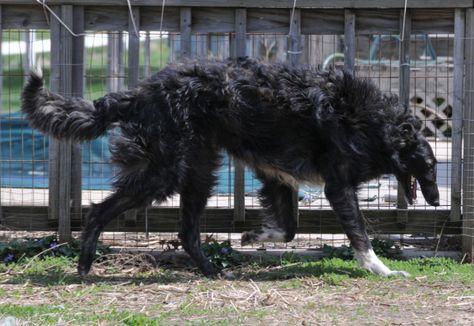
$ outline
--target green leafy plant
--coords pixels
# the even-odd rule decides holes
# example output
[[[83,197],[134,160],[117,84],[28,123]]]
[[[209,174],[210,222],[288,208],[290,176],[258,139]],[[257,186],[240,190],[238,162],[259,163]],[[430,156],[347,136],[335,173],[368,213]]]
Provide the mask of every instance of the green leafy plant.
[[[402,250],[401,252],[400,246],[395,243],[395,242],[391,240],[387,240],[373,239],[371,242],[375,253],[380,256],[390,258],[401,258]]]
[[[212,263],[219,267],[227,268],[228,267],[238,265],[240,262],[240,257],[238,253],[233,250],[229,241],[224,241],[220,243],[212,238],[208,238],[202,245],[202,249],[204,253],[209,259]]]
[[[56,256],[75,257],[79,255],[80,249],[80,242],[77,240],[73,240],[66,244],[60,244],[55,234],[42,238],[34,238],[14,239],[5,243],[0,241],[0,261],[7,264],[19,261],[24,258],[33,257],[43,252],[42,256]],[[96,255],[102,255],[108,252],[108,248],[105,246],[99,243],[97,248]]]
[[[338,247],[330,246],[325,244],[323,247],[323,253],[329,258],[339,258],[345,260],[352,260],[354,257],[354,252],[351,246],[341,245],[343,246]]]

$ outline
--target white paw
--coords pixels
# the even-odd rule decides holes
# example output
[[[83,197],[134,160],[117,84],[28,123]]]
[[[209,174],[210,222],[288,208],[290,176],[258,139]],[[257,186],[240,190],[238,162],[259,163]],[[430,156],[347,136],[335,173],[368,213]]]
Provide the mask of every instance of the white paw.
[[[388,277],[397,276],[401,276],[407,278],[411,276],[408,272],[402,271],[390,271],[388,275],[383,275]]]
[[[285,242],[285,232],[279,228],[270,228],[265,226],[261,228],[263,229],[258,230],[246,231],[242,233],[241,240],[241,246],[246,245],[254,243],[267,242]]]
[[[411,275],[404,271],[392,271],[386,266],[383,263],[376,255],[372,249],[370,249],[366,251],[359,251],[355,250],[355,255],[357,259],[362,267],[377,275],[385,277],[397,276],[408,277]]]
[[[230,271],[226,271],[222,270],[219,274],[219,278],[226,280],[235,280],[236,278],[234,274]]]

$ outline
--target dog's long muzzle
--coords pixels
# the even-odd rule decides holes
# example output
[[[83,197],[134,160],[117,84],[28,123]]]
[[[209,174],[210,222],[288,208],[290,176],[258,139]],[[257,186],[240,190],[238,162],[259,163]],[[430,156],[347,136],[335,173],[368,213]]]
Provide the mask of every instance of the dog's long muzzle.
[[[429,204],[433,206],[440,206],[439,191],[437,184],[435,183],[430,181],[418,180],[423,195],[425,199],[428,203]]]
[[[428,180],[424,180],[423,178],[418,178],[417,180],[420,185],[421,190],[424,197],[428,204],[434,206],[439,206],[440,202],[439,201],[439,192],[438,187],[436,183]],[[412,206],[413,202],[414,196],[412,192],[414,191],[412,181],[413,181],[412,176],[408,175],[402,176],[396,176],[401,185],[405,193],[406,198],[408,203]]]

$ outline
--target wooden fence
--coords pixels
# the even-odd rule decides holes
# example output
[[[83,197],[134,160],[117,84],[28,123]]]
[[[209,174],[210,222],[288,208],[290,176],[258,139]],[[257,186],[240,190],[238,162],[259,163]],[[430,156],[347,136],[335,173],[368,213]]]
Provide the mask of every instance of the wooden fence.
[[[453,79],[451,177],[451,209],[409,210],[403,196],[399,195],[396,210],[366,210],[365,215],[382,233],[433,233],[462,234],[464,251],[472,254],[474,245],[474,113],[472,104],[474,72],[473,66],[474,10],[472,0],[408,0],[408,8],[404,8],[405,0],[354,1],[350,0],[298,0],[293,8],[294,1],[250,1],[246,0],[216,1],[167,0],[163,14],[160,1],[143,0],[131,1],[132,9],[128,8],[126,1],[119,0],[87,1],[50,0],[45,3],[55,13],[56,17],[40,4],[33,1],[0,0],[0,29],[5,30],[49,30],[51,39],[51,89],[62,94],[83,96],[84,88],[84,32],[99,31],[128,32],[128,87],[136,86],[139,78],[139,59],[140,43],[134,27],[141,31],[165,31],[169,33],[179,33],[179,58],[192,56],[191,41],[194,33],[229,33],[231,57],[246,55],[246,40],[249,34],[279,33],[288,36],[288,62],[296,65],[307,52],[301,35],[344,35],[344,67],[349,70],[355,70],[356,34],[404,34],[400,49],[399,96],[408,105],[410,90],[410,34],[454,33],[453,61],[454,66]],[[14,229],[39,230],[58,230],[61,239],[69,239],[72,230],[78,230],[87,207],[81,206],[81,170],[80,166],[81,148],[69,142],[50,139],[50,154],[49,207],[4,206],[1,211],[1,225]],[[212,227],[211,232],[240,232],[258,223],[258,212],[245,207],[242,165],[235,168],[234,208],[230,209],[208,209],[203,217]],[[334,233],[342,232],[330,210],[298,210],[294,212],[299,232]],[[148,217],[156,215],[161,218],[148,224],[148,231],[176,231],[179,209],[155,208],[147,210]],[[137,212],[109,227],[114,230],[127,231],[138,231],[145,214]],[[109,61],[116,56],[109,52]],[[30,219],[20,218],[28,214]]]

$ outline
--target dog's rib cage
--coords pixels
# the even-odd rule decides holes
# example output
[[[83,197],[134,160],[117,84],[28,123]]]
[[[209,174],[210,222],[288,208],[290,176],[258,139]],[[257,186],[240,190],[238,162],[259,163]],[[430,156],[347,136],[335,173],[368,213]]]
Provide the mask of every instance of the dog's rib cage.
[[[50,52],[51,36],[49,30],[33,30],[3,30],[2,46],[3,66],[0,78],[2,84],[0,130],[2,134],[0,164],[1,203],[6,214],[10,207],[34,207],[27,213],[15,214],[16,218],[29,219],[42,212],[41,208],[48,205],[49,163],[49,140],[36,131],[32,131],[18,114],[21,85],[27,69],[40,65],[48,84],[53,63]],[[447,33],[413,33],[411,37],[410,91],[409,108],[423,123],[423,132],[432,146],[438,161],[438,181],[441,198],[440,212],[451,208],[452,135],[454,84],[454,32]],[[86,31],[85,52],[84,97],[88,99],[98,98],[107,92],[126,88],[129,83],[129,68],[128,33],[112,31]],[[355,71],[357,75],[372,79],[385,93],[398,93],[400,76],[399,55],[400,40],[398,34],[378,34],[362,29],[355,34]],[[180,195],[174,195],[159,206],[170,210],[155,212],[156,202],[144,212],[138,212],[139,218],[135,221],[133,212],[128,217],[136,232],[123,232],[125,223],[121,221],[113,222],[103,239],[118,245],[157,244],[166,248],[176,236],[175,232],[157,233],[158,229],[175,231],[179,224]],[[232,222],[234,203],[234,165],[232,159],[224,154],[214,195],[208,201],[209,210],[201,221],[204,233],[212,234],[220,240],[229,239],[237,246],[240,240],[239,231]],[[301,233],[289,244],[266,243],[265,247],[306,248],[319,247],[325,243],[334,244],[346,243],[345,237],[333,232],[337,223],[331,215],[321,212],[331,209],[321,185],[301,185],[298,192],[299,210],[310,211],[317,218],[313,223],[321,225],[319,233]],[[111,192],[110,182],[116,171],[110,163],[106,138],[82,145],[82,207],[100,201]],[[383,236],[395,219],[384,220],[385,215],[393,215],[397,208],[397,183],[395,177],[387,175],[363,185],[358,192],[360,209],[370,211],[370,232]],[[183,35],[175,31],[140,31],[139,77],[144,78],[157,71],[166,64],[180,59]],[[300,62],[312,65],[332,65],[339,67],[344,65],[344,37],[341,30],[332,34],[303,32]],[[263,33],[251,32],[246,35],[246,55],[265,61],[287,61],[289,56],[288,37],[282,30]],[[191,58],[226,58],[232,55],[235,34],[227,32],[204,33],[198,32],[191,35]],[[433,215],[423,214],[412,226],[413,236],[394,235],[393,239],[404,238],[408,242],[425,238],[435,241],[440,229],[440,220],[434,211]],[[245,207],[250,210],[259,208],[258,191],[260,184],[250,169],[246,167],[244,181]],[[414,205],[408,208],[410,212],[431,210],[418,189]],[[73,211],[73,219],[79,220],[78,211]],[[34,217],[28,225],[34,230]],[[10,225],[0,218],[0,224]],[[251,214],[247,217],[253,219],[257,217]],[[445,228],[455,227],[447,224]]]

